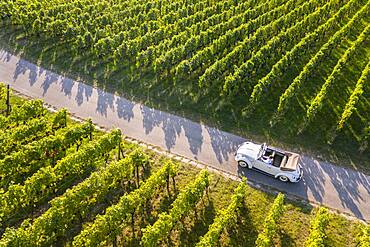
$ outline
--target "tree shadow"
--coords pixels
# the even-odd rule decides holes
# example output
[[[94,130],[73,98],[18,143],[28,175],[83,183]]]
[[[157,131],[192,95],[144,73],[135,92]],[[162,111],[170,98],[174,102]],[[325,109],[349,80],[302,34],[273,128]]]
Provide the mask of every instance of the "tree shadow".
[[[85,101],[89,101],[90,97],[91,97],[93,92],[93,88],[91,86],[83,84],[84,83],[77,83],[77,93],[75,99],[78,105],[81,106],[84,102]]]
[[[48,71],[45,71],[45,79],[41,85],[41,86],[43,89],[43,95],[44,97],[46,93],[51,85],[57,82],[59,78],[59,76],[55,74]],[[38,71],[40,71],[39,76],[43,73],[41,69]]]
[[[208,158],[217,166],[225,170],[233,166],[230,159],[231,155],[244,139],[213,128],[204,126],[195,122],[161,111],[155,110],[139,104],[139,106],[143,119],[141,120],[139,114],[134,114],[136,104],[124,98],[64,77],[52,73],[22,59],[19,59],[13,75],[13,80],[19,80],[20,75],[28,73],[28,81],[31,87],[37,85],[43,88],[45,95],[50,89],[52,84],[56,84],[60,80],[59,84],[61,95],[50,93],[55,97],[66,96],[75,100],[78,106],[91,106],[86,103],[94,104],[97,113],[107,118],[111,112],[122,121],[131,122],[137,117],[141,121],[146,135],[150,134],[159,127],[164,135],[164,145],[169,150],[173,150],[175,147],[196,159],[201,155]],[[334,187],[333,193],[339,194],[340,202],[335,202],[355,215],[363,219],[370,218],[369,214],[362,213],[367,200],[364,195],[369,194],[370,186],[369,177],[351,170],[342,171],[331,165],[326,165],[320,161],[313,160],[304,157],[304,178],[299,184],[293,186],[281,183],[276,180],[257,175],[248,175],[252,180],[261,182],[276,189],[286,191],[292,194],[308,199],[313,199],[318,202],[327,204],[331,207],[337,208],[330,199],[330,187]],[[49,47],[38,49],[39,43],[28,44],[22,47],[21,42],[27,42],[32,43],[25,38],[17,41],[15,35],[11,35],[10,40],[18,45],[13,51],[30,55],[38,54],[35,58],[36,62],[51,67],[51,63],[57,62],[68,53],[67,44],[60,44],[52,40],[42,39],[40,43]],[[173,104],[173,107],[178,108],[185,113],[188,108],[206,117],[210,118],[212,122],[215,118],[223,122],[222,126],[225,127],[225,123],[235,124],[230,121],[230,115],[224,116],[230,106],[237,108],[240,107],[236,103],[239,96],[232,100],[230,104],[225,104],[218,109],[211,109],[210,104],[205,109],[200,109],[210,100],[217,103],[218,99],[210,99],[209,95],[201,99],[205,102],[199,103],[188,99],[189,106]],[[107,67],[106,63],[93,64],[91,54],[71,59],[66,58],[68,68],[72,71],[73,67],[78,64],[84,66],[84,73],[89,74],[89,65],[94,65],[93,70],[102,65],[104,74]],[[258,131],[262,129],[264,138],[270,138],[272,131],[267,129],[266,125],[260,124],[267,118],[258,119],[263,114],[258,114],[255,121],[249,122],[249,129]],[[166,93],[170,93],[172,98],[178,97],[178,101],[190,96],[180,95],[176,88],[165,85],[166,91],[160,95],[167,98]],[[1,60],[8,62],[12,59],[12,55],[8,52],[1,51]],[[204,147],[208,144],[208,136],[210,140],[211,152]],[[283,131],[277,131],[276,135],[280,134],[284,140]],[[46,54],[48,49],[53,49],[53,54]],[[139,84],[136,82],[132,85],[140,90]],[[305,133],[300,139],[310,139]],[[37,79],[46,74],[46,80]],[[244,127],[244,123],[238,122],[239,127]],[[108,88],[102,81],[100,86]],[[294,141],[298,138],[291,139],[287,138],[287,141]],[[32,48],[40,50],[32,53]],[[190,147],[184,145],[185,139]],[[96,78],[102,78],[102,75],[96,75]],[[59,53],[55,52],[59,49],[63,50]],[[367,159],[367,152],[363,157]],[[171,104],[176,102],[173,98]],[[144,85],[150,84],[149,80]],[[97,93],[97,98],[92,99]],[[9,31],[10,35],[14,31]],[[180,137],[185,136],[184,140]],[[185,84],[189,82],[181,82]]]
[[[213,202],[208,200],[204,198],[203,200],[207,200],[206,205],[202,207],[202,210],[195,215],[194,211],[194,215],[188,216],[182,221],[186,223],[180,223],[176,226],[176,230],[179,231],[179,238],[181,246],[194,246],[199,240],[201,236],[205,235],[208,231],[208,227],[212,224],[216,214],[215,208]],[[198,207],[200,205],[205,201],[198,203]]]
[[[297,245],[295,243],[294,245],[294,241],[287,233],[280,231],[278,235],[280,239],[281,245],[283,247],[292,247]]]
[[[255,242],[257,238],[258,234],[258,232],[253,222],[253,220],[250,216],[248,208],[244,205],[239,209],[236,222],[229,227],[225,232],[229,241],[228,244],[231,246],[255,246]]]
[[[240,176],[246,177],[250,180],[269,187],[274,190],[283,191],[303,199],[325,205],[329,207],[350,213],[361,219],[366,220],[370,219],[370,215],[366,209],[368,203],[369,197],[365,196],[370,194],[370,180],[369,176],[347,168],[339,167],[323,161],[316,160],[302,155],[301,159],[303,172],[303,176],[301,181],[294,184],[281,182],[277,179],[265,175],[250,169],[238,167],[237,174]]]
[[[130,122],[131,119],[134,118],[134,114],[133,109],[135,105],[133,102],[132,104],[132,102],[120,97],[116,97],[115,103],[116,105],[116,109],[118,117]]]
[[[27,72],[29,72],[28,80],[31,86],[32,86],[35,84],[38,77],[37,74],[38,67],[36,65],[22,59],[20,59],[17,64],[16,67],[13,77],[14,82],[15,81],[18,79],[19,75],[24,74]]]
[[[164,134],[165,144],[167,149],[170,150],[176,146],[178,139],[183,132],[189,145],[189,149],[192,154],[196,157],[199,153],[201,151],[201,147],[203,143],[202,126],[199,124],[183,118],[164,112],[160,111],[141,105],[140,107],[143,118],[143,127],[147,135],[151,133],[156,127],[161,128]]]
[[[240,144],[245,141],[245,139],[241,137],[210,127],[207,126],[206,129],[210,137],[212,149],[219,163],[221,164],[225,162],[229,161],[229,155],[235,153],[235,152]]]
[[[107,117],[108,107],[113,111],[114,109],[114,95],[111,94],[99,89],[97,89],[98,98],[97,101],[96,111],[102,115],[106,117]]]

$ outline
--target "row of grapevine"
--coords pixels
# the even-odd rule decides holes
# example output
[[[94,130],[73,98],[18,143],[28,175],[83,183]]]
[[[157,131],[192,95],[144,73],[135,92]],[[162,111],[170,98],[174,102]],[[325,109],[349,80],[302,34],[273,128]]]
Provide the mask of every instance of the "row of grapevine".
[[[91,246],[125,244],[128,240],[130,245],[139,245],[138,240],[142,246],[157,246],[165,244],[163,240],[167,237],[181,246],[185,242],[175,237],[188,234],[193,237],[188,227],[198,223],[204,218],[191,219],[192,211],[199,209],[198,203],[209,185],[210,179],[207,171],[200,171],[197,178],[193,175],[195,170],[180,176],[180,184],[187,184],[180,192],[168,211],[158,215],[156,214],[163,211],[162,204],[168,205],[168,197],[163,200],[162,191],[158,194],[158,189],[169,185],[170,178],[177,174],[177,167],[171,162],[165,163],[160,168],[152,167],[143,170],[144,178],[137,186],[131,186],[138,174],[135,170],[140,166],[147,166],[150,159],[140,148],[135,149],[136,145],[128,145],[124,154],[116,155],[113,161],[108,163],[107,154],[121,143],[121,136],[119,131],[107,138],[109,134],[103,136],[106,140],[97,139],[89,142],[79,141],[81,136],[88,137],[93,129],[90,122],[81,125],[72,123],[48,136],[27,145],[35,145],[43,140],[52,139],[56,136],[75,138],[79,147],[76,151],[74,144],[68,149],[68,145],[58,144],[56,148],[67,149],[65,157],[49,169],[40,169],[33,177],[37,175],[44,178],[31,184],[29,178],[24,185],[12,186],[10,190],[0,192],[1,235],[4,227],[8,227],[0,240],[0,246],[47,246],[56,245]],[[246,210],[250,213],[254,209],[241,207],[247,196],[254,196],[246,194],[247,186],[244,179],[231,196],[225,195],[227,207],[218,212],[211,225],[200,225],[201,232],[208,226],[208,232],[198,240],[197,246],[215,246],[225,243],[223,238],[229,235],[227,231],[231,224],[235,224],[236,217]],[[284,196],[279,194],[267,215],[264,225],[256,243],[257,246],[272,246],[276,241],[279,230],[279,220],[284,210]],[[66,114],[65,110],[49,118],[48,126],[60,122],[64,127]],[[367,244],[365,230],[357,242]],[[38,164],[38,158],[24,157],[29,159],[29,164]],[[153,222],[153,218],[158,220],[143,229],[142,226],[147,220]],[[157,171],[147,179],[147,172],[153,168]],[[4,210],[15,204],[19,205],[14,211]],[[107,153],[99,151],[97,146],[106,146]],[[32,219],[22,220],[29,216],[28,212],[36,208],[32,215]],[[209,198],[218,198],[214,191],[219,190],[216,186]],[[134,221],[147,212],[146,220]],[[186,226],[185,231],[180,227],[176,229],[181,221]],[[21,187],[27,191],[21,195],[17,189]],[[168,160],[155,155],[156,160]],[[303,221],[307,220],[308,215],[298,214],[304,217]],[[253,231],[248,239],[256,237]],[[250,223],[236,221],[244,225]],[[128,229],[130,222],[134,228]],[[230,241],[234,241],[234,236],[230,236]],[[38,155],[42,155],[46,151],[41,151]],[[10,199],[15,194],[14,202]],[[153,201],[154,207],[148,206]],[[130,186],[124,185],[127,180]],[[80,127],[84,131],[77,131]],[[71,184],[75,185],[67,190]],[[193,231],[199,229],[194,226]],[[134,238],[127,238],[132,234]],[[122,192],[128,192],[122,196]],[[318,234],[314,238],[319,239]],[[38,206],[45,202],[43,206]],[[7,198],[2,197],[6,194]]]
[[[326,246],[325,242],[327,238],[327,236],[325,232],[325,230],[329,221],[328,209],[324,208],[320,208],[317,213],[314,219],[312,220],[311,225],[310,235],[309,236],[305,243],[305,246],[310,247],[317,247]]]
[[[170,38],[165,40],[157,45],[146,47],[148,48],[138,53],[137,57],[136,55],[137,66],[147,66],[150,64],[158,57],[162,54],[167,52],[169,48],[170,49],[176,48],[179,43],[184,43],[188,40],[190,35],[198,35],[202,32],[211,27],[215,26],[229,26],[237,24],[238,25],[239,21],[244,21],[244,19],[248,17],[250,12],[254,12],[254,9],[250,9],[251,1],[247,1],[237,5],[233,6],[229,9],[225,9],[222,13],[213,15],[203,21],[194,23],[185,30],[177,34]],[[222,23],[226,21],[228,23]]]
[[[10,97],[12,94],[12,90],[10,89],[10,85],[5,85],[5,83],[1,82],[0,83],[0,102],[3,101],[4,101],[5,105],[6,105],[6,109],[1,109],[0,108],[1,112],[5,112],[5,116],[7,116],[10,114],[11,108]],[[0,120],[0,129],[2,125]],[[2,116],[1,114],[0,116]]]
[[[95,52],[101,56],[106,54],[110,54],[120,46],[124,46],[125,43],[129,43],[133,40],[141,39],[140,37],[148,33],[152,33],[163,27],[173,24],[177,20],[192,15],[197,12],[208,6],[208,2],[202,1],[190,6],[182,6],[180,10],[177,8],[181,5],[174,3],[170,5],[175,7],[173,12],[168,13],[164,16],[160,16],[158,9],[156,13],[151,11],[146,14],[139,14],[126,20],[119,21],[120,24],[115,26],[112,35],[106,35],[97,40],[95,37],[96,42],[94,46]],[[137,25],[141,25],[137,28],[136,27]]]
[[[0,83],[0,100],[6,100],[8,92],[7,92],[8,90],[7,85],[5,83],[1,82]],[[11,90],[10,93],[9,91],[10,95],[12,94]]]
[[[68,148],[72,145],[91,135],[93,128],[91,121],[86,122],[86,123],[57,131],[54,135],[49,136],[37,141],[32,142],[24,146],[20,150],[9,155],[0,161],[0,183],[1,187],[6,188],[12,183],[20,183],[26,177],[45,165],[48,161],[52,164],[64,156]]]
[[[231,1],[230,4],[224,4],[221,2],[217,2],[217,4],[208,7],[189,16],[185,16],[172,24],[163,26],[153,32],[149,32],[144,35],[128,41],[123,43],[116,49],[115,54],[115,60],[118,61],[121,59],[127,59],[127,56],[131,57],[135,57],[139,52],[151,45],[157,45],[161,41],[169,38],[173,36],[186,29],[186,27],[205,19],[214,14],[218,14],[222,12],[229,7],[231,7],[233,1]]]
[[[17,229],[7,229],[4,234],[2,239],[0,245],[26,245],[41,246],[52,245],[58,237],[64,236],[68,230],[72,228],[75,222],[84,220],[93,207],[102,202],[109,191],[120,185],[121,181],[129,181],[134,179],[135,166],[142,165],[146,165],[147,157],[145,157],[140,160],[132,156],[137,156],[137,152],[143,152],[136,150],[126,155],[124,159],[112,162],[106,167],[104,167],[93,173],[85,180],[67,191],[61,196],[54,199],[50,202],[51,207],[30,225],[21,227]],[[132,163],[135,161],[144,163]]]
[[[89,46],[90,43],[95,43],[94,46],[95,53],[101,56],[112,53],[119,45],[128,40],[134,39],[139,36],[141,36],[148,32],[152,32],[158,29],[163,23],[171,22],[175,13],[184,11],[186,7],[182,6],[179,10],[180,5],[179,2],[165,3],[158,5],[159,1],[155,1],[147,7],[140,14],[127,17],[122,19],[125,13],[129,12],[129,10],[122,12],[116,12],[108,18],[111,20],[115,20],[111,29],[109,31],[112,33],[102,36],[93,38],[89,38],[88,44],[84,44],[80,47]],[[165,6],[169,7],[162,11],[159,8]],[[84,39],[82,35],[78,37]],[[136,10],[139,6],[135,6]],[[86,33],[90,33],[89,29]],[[134,6],[129,7],[134,9]],[[83,40],[82,43],[86,43]],[[172,12],[167,12],[171,10]]]
[[[6,221],[8,219],[18,214],[21,210],[34,207],[58,190],[62,184],[71,181],[84,174],[95,167],[96,163],[102,156],[107,154],[119,144],[121,139],[121,133],[119,130],[115,130],[98,139],[85,145],[76,152],[67,156],[58,162],[54,167],[50,166],[44,167],[39,170],[25,181],[24,185],[15,184],[10,186],[6,192],[0,195],[0,224],[3,225]]]
[[[43,106],[43,104],[42,100],[29,100],[31,101],[27,101],[20,106],[16,107],[13,108],[10,115],[6,118],[6,122],[2,124],[2,128],[9,128],[12,126],[16,126],[22,123],[23,122],[31,120],[33,118],[37,118],[41,117],[45,115],[47,111],[46,110]]]
[[[143,23],[143,31],[148,31],[145,25],[149,25],[153,27],[157,27],[162,24],[159,22],[171,23],[171,19],[176,20],[179,16],[184,16],[195,13],[213,3],[209,1],[204,0],[204,2],[198,2],[190,8],[182,5],[182,1],[173,2],[171,1],[162,2],[164,1],[140,2],[137,4],[133,1],[116,2],[112,4],[105,1],[72,1],[68,3],[47,5],[42,3],[34,4],[27,4],[20,1],[16,1],[13,7],[12,19],[13,23],[17,23],[25,26],[27,30],[31,30],[35,33],[43,32],[46,36],[57,37],[63,35],[63,38],[69,40],[77,40],[77,47],[79,42],[88,43],[90,47],[95,42],[94,49],[103,53],[106,49],[111,50],[117,45],[117,42],[112,43],[112,35],[117,34],[121,37],[130,37],[132,33],[136,36],[140,33],[136,25]],[[195,1],[186,1],[190,3],[195,3]],[[118,41],[124,41],[119,38]]]
[[[308,1],[303,1],[303,4],[299,5],[294,4],[294,9],[284,15],[273,21],[263,25],[254,26],[255,31],[252,35],[248,35],[246,38],[233,48],[233,50],[224,57],[218,60],[208,67],[200,77],[198,81],[200,86],[203,87],[211,86],[211,83],[220,78],[226,71],[230,70],[233,66],[237,66],[251,55],[254,50],[270,38],[279,33],[284,29],[291,26],[296,22],[303,18],[303,16],[315,11],[317,7],[321,6],[326,1],[318,0],[312,0]]]
[[[277,61],[289,46],[293,45],[308,33],[313,31],[320,25],[327,21],[321,17],[324,15],[331,15],[337,11],[338,4],[338,0],[333,0],[328,2],[311,13],[307,15],[301,20],[297,22],[292,26],[276,35],[271,39],[246,61],[236,69],[234,73],[225,78],[223,89],[225,94],[234,94],[240,90],[238,89],[245,87],[247,84],[253,86],[254,82],[254,78],[258,77],[261,70],[268,66],[268,61]],[[263,91],[264,85],[259,81],[254,87],[249,99],[250,103],[250,106],[253,106],[257,100],[259,94]],[[230,92],[230,88],[232,88],[233,92]]]
[[[144,246],[157,246],[162,239],[169,234],[172,229],[178,221],[190,212],[190,210],[194,208],[199,200],[203,196],[204,192],[209,186],[209,174],[207,170],[202,170],[198,175],[193,183],[189,184],[184,190],[185,191],[180,192],[175,201],[172,203],[170,211],[167,213],[161,213],[158,217],[157,221],[153,225],[149,225],[143,229],[143,235],[140,243]]]
[[[14,1],[10,4],[9,13],[11,22],[16,25],[21,25],[27,28],[26,29],[36,33],[48,31],[46,35],[53,36],[57,36],[58,34],[62,34],[71,26],[74,30],[81,27],[75,24],[79,23],[78,15],[84,11],[89,12],[92,16],[94,12],[88,11],[88,7],[93,6],[95,11],[95,18],[100,9],[97,1],[92,2],[87,5],[88,1],[72,1],[68,3],[64,3],[57,1],[53,1],[47,4],[39,1],[30,3],[22,1]],[[82,21],[87,17],[79,19]],[[65,19],[69,17],[68,21]]]
[[[351,46],[350,48],[346,50],[337,63],[333,69],[331,73],[322,86],[319,92],[316,96],[311,102],[306,112],[307,123],[312,120],[321,107],[328,91],[337,78],[341,75],[341,71],[346,64],[349,60],[358,50],[365,41],[369,39],[370,35],[370,25],[368,25],[362,32]]]
[[[244,19],[242,24],[235,28],[227,31],[222,35],[212,41],[212,43],[203,49],[199,50],[189,58],[182,61],[174,68],[176,76],[191,74],[193,72],[218,58],[220,53],[227,49],[232,48],[237,42],[242,40],[247,35],[255,30],[257,26],[265,25],[272,20],[280,17],[289,11],[291,5],[292,7],[295,1],[283,1],[278,0],[274,1],[269,1],[246,11],[245,15],[247,15],[248,19]],[[257,16],[257,19],[252,17]]]
[[[249,8],[248,10],[245,10],[239,14],[237,14],[231,9],[226,12],[226,15],[217,18],[217,22],[210,25],[206,22],[201,30],[195,30],[196,32],[191,31],[185,33],[183,37],[185,38],[183,42],[176,42],[176,44],[171,47],[167,46],[163,51],[155,54],[159,56],[155,59],[154,63],[154,67],[157,73],[161,73],[162,71],[169,70],[175,66],[179,63],[184,59],[193,55],[195,51],[209,44],[215,39],[221,35],[223,35],[226,31],[234,29],[238,27],[243,23],[250,20],[254,19],[258,17],[258,13],[254,10],[260,7],[259,4],[253,8]],[[241,10],[246,9],[250,4],[249,2],[245,2],[242,6]],[[234,12],[232,18],[228,13],[230,10]],[[191,26],[188,30],[192,30]]]
[[[288,107],[293,97],[297,95],[302,87],[309,78],[313,71],[320,66],[326,57],[343,39],[347,35],[353,31],[356,26],[361,20],[364,17],[369,13],[369,4],[366,4],[360,11],[355,14],[351,20],[331,37],[309,61],[303,68],[298,76],[294,78],[293,82],[289,86],[279,98],[279,104],[276,111],[276,115],[275,119],[279,119],[284,113]]]
[[[8,153],[18,149],[22,145],[29,142],[37,140],[53,132],[58,129],[66,126],[66,120],[67,114],[66,110],[62,110],[53,115],[50,120],[50,116],[44,116],[39,119],[33,119],[29,121],[24,125],[20,125],[10,131],[6,130],[0,134],[0,157],[3,158]]]
[[[342,129],[344,125],[356,109],[356,104],[359,102],[360,98],[364,92],[364,87],[366,84],[370,79],[370,59],[367,64],[363,70],[360,77],[357,82],[355,87],[351,94],[351,95],[341,115],[337,125],[337,130],[338,130]]]
[[[370,225],[366,225],[368,226],[363,226],[360,233],[359,232],[358,241],[357,247],[369,247],[370,243]]]
[[[278,223],[278,222],[284,211],[284,195],[280,193],[279,193],[277,197],[275,199],[273,204],[268,213],[264,223],[263,226],[263,230],[260,234],[259,232],[256,242],[256,246],[259,247],[270,247],[274,246],[274,242],[273,241],[279,228]]]
[[[115,12],[111,19],[120,21],[121,23],[127,29],[120,29],[121,31],[130,29],[131,30],[136,28],[132,28],[143,23],[147,23],[151,21],[159,22],[153,26],[159,26],[162,24],[170,24],[174,22],[184,16],[191,15],[196,12],[201,10],[208,6],[212,5],[215,1],[204,0],[200,1],[193,1],[195,0],[187,1],[180,0],[172,1],[167,0],[165,1],[159,1],[143,2],[140,4],[135,4],[131,1],[130,6],[123,11],[119,12]],[[124,15],[130,11],[131,13],[133,9],[135,11],[129,15]]]
[[[13,25],[18,30],[22,27],[27,34],[36,34],[47,40],[55,40],[69,47],[72,54],[78,54],[84,50],[92,57],[93,68],[104,67],[107,76],[111,76],[123,70],[129,73],[126,80],[137,80],[142,87],[141,78],[147,77],[149,85],[161,83],[163,78],[168,83],[193,83],[186,89],[192,91],[182,95],[196,104],[202,101],[195,101],[200,96],[224,97],[223,102],[234,104],[233,98],[238,97],[247,104],[238,112],[240,119],[249,117],[245,110],[268,111],[262,116],[273,116],[272,108],[256,108],[257,104],[266,96],[279,97],[271,88],[287,89],[280,97],[276,117],[267,119],[272,123],[281,117],[290,101],[309,76],[317,76],[310,72],[324,60],[332,49],[339,49],[336,45],[352,34],[342,31],[333,38],[329,38],[354,12],[363,7],[362,12],[351,25],[355,26],[366,24],[368,2],[364,0],[307,0],[243,0],[239,1],[231,0],[173,0],[148,0],[100,0],[42,1],[11,0],[1,4],[0,9],[4,11],[2,24],[9,26]],[[291,83],[281,81],[282,75],[294,73],[299,70],[298,65],[306,64],[300,75]],[[308,65],[305,60],[312,54],[316,54]],[[328,38],[331,45],[321,46]],[[302,103],[299,107],[304,108],[304,103],[298,100],[297,104]],[[305,116],[302,114],[297,117],[304,121]],[[0,116],[0,125],[6,121]],[[177,94],[179,89],[175,88],[172,92]],[[354,28],[345,27],[349,32]],[[308,112],[306,116],[316,115]],[[308,108],[313,111],[316,106]],[[194,83],[196,79],[199,89]],[[250,96],[247,102],[246,94]],[[319,46],[321,51],[316,52]]]
[[[331,16],[325,23],[321,25],[315,30],[309,33],[289,51],[276,63],[273,66],[269,73],[265,76],[255,85],[251,94],[249,107],[247,108],[252,109],[260,101],[264,91],[269,89],[269,88],[281,86],[282,85],[276,85],[278,80],[283,76],[289,66],[294,66],[292,65],[308,51],[306,50],[312,49],[319,41],[327,36],[332,34],[340,24],[341,20],[350,14],[351,10],[354,9],[352,5],[361,4],[356,1],[350,1],[340,8],[338,12]],[[360,10],[360,13],[364,12],[368,12],[369,2]],[[362,16],[358,14],[357,18]]]
[[[238,210],[243,204],[245,199],[247,186],[246,179],[243,179],[235,190],[228,207],[220,212],[218,214],[213,223],[209,227],[208,231],[199,241],[196,246],[199,247],[204,247],[217,246],[218,241],[220,236],[224,229],[234,221],[237,216]]]
[[[171,162],[166,162],[161,169],[150,176],[145,182],[141,183],[139,188],[121,197],[118,203],[107,208],[105,214],[97,216],[93,223],[86,226],[74,239],[73,246],[94,246],[114,240],[118,234],[120,234],[121,230],[131,217],[139,208],[143,206],[146,201],[153,197],[154,192],[160,187],[169,182],[170,177],[174,177],[177,172],[177,167]]]

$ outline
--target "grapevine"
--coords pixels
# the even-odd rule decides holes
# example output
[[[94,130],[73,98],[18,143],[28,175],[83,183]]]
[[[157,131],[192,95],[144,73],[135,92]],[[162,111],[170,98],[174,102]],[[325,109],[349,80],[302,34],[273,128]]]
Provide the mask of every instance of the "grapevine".
[[[152,225],[147,226],[143,231],[144,232],[142,237],[141,244],[144,246],[157,246],[159,242],[163,237],[167,236],[175,224],[183,217],[193,208],[195,207],[197,202],[204,195],[204,190],[208,188],[209,184],[209,174],[207,170],[202,170],[199,174],[193,183],[188,185],[177,197],[175,201],[171,205],[172,207],[168,213],[163,213],[158,216],[158,220]]]
[[[327,238],[327,236],[325,232],[325,230],[328,224],[329,220],[328,210],[325,208],[320,208],[317,213],[315,217],[311,223],[311,227],[310,234],[308,238],[305,243],[305,247],[318,247],[325,246],[325,242]]]
[[[270,247],[274,246],[273,240],[276,235],[278,228],[278,222],[284,211],[284,195],[280,193],[279,193],[277,197],[276,197],[272,206],[268,213],[263,226],[263,230],[262,232],[258,234],[258,237],[256,241],[256,246],[259,247]]]
[[[67,156],[61,160],[53,167],[50,166],[44,167],[39,170],[25,181],[24,185],[15,184],[10,186],[6,192],[0,195],[0,203],[1,207],[0,212],[0,224],[3,225],[5,221],[22,210],[33,205],[36,205],[44,200],[54,192],[64,181],[64,183],[69,179],[74,179],[79,175],[85,174],[87,170],[95,167],[95,161],[99,160],[101,156],[109,152],[119,144],[121,137],[121,133],[119,130],[115,130],[110,133],[103,136],[97,140],[85,145],[75,153]]]
[[[337,78],[340,74],[342,69],[357,50],[370,35],[370,25],[368,25],[363,31],[357,39],[352,45],[342,56],[337,63],[329,76],[326,80],[319,92],[316,96],[311,102],[306,112],[307,121],[311,121],[322,106],[323,102],[328,91]]]
[[[222,232],[231,222],[235,220],[238,209],[240,208],[244,201],[246,194],[247,185],[246,184],[246,179],[243,179],[242,181],[236,189],[231,199],[229,206],[225,209],[221,211],[215,219],[212,225],[210,225],[208,231],[199,241],[196,246],[198,247],[202,247],[217,246],[218,240]]]
[[[161,186],[168,182],[168,176],[175,176],[178,168],[171,162],[166,162],[162,168],[148,178],[145,182],[141,183],[140,187],[132,192],[121,197],[118,203],[112,206],[107,208],[105,214],[97,216],[94,222],[82,230],[74,239],[73,246],[94,246],[115,239],[118,234],[120,233],[122,228],[128,221],[138,208],[142,206],[146,201],[152,197],[154,192]]]
[[[342,113],[339,122],[338,120],[337,130],[338,130],[342,129],[345,123],[350,117],[352,114],[355,109],[356,111],[356,105],[358,101],[359,101],[361,96],[364,92],[364,86],[370,79],[370,61],[369,61],[362,72],[362,73],[359,79],[356,84],[355,88],[352,93]]]
[[[355,28],[355,25],[358,21],[369,13],[369,8],[370,4],[368,2],[360,11],[356,13],[352,19],[344,26],[331,37],[328,42],[323,45],[320,49],[310,60],[304,67],[299,74],[280,97],[279,102],[277,109],[277,116],[281,116],[286,110],[289,105],[290,100],[296,95],[298,94],[299,90],[302,86],[309,78],[310,74],[323,62],[323,60],[332,49],[339,44],[342,39]]]
[[[29,228],[7,229],[0,243],[1,244],[11,245],[15,243],[19,244],[44,245],[52,245],[58,237],[65,235],[68,230],[72,227],[75,220],[85,218],[88,213],[95,205],[103,200],[106,194],[123,180],[129,181],[134,179],[134,170],[136,165],[147,165],[134,163],[139,159],[132,157],[138,155],[136,150],[127,155],[123,160],[113,162],[106,167],[99,170],[91,174],[90,177],[74,187],[68,190],[61,196],[54,199],[50,202],[51,206],[47,211],[35,220]],[[147,159],[141,159],[145,163]]]

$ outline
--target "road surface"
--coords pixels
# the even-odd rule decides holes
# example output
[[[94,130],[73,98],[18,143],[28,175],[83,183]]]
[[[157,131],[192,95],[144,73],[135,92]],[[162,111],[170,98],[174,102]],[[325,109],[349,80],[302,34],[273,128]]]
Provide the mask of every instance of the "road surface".
[[[246,139],[164,112],[153,109],[92,87],[83,83],[66,78],[39,67],[7,52],[0,50],[0,81],[8,83],[17,91],[34,98],[41,98],[47,103],[57,108],[66,108],[72,113],[82,118],[92,118],[93,122],[110,129],[116,127],[121,128],[124,134],[135,139],[163,148],[175,154],[179,154],[188,158],[202,162],[221,170],[237,175],[244,175],[250,180],[269,186],[306,200],[325,205],[364,220],[370,221],[370,177],[362,173],[353,170],[347,169],[309,157],[303,156],[304,177],[298,184],[284,183],[253,171],[239,168],[233,159],[233,155],[238,145],[246,140]]]

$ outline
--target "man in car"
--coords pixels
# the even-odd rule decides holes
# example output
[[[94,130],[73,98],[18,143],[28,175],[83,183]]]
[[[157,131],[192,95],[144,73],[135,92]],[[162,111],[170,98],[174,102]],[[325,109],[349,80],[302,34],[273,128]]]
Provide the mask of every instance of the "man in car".
[[[263,156],[262,159],[262,161],[269,165],[272,165],[273,163],[273,156],[271,155],[267,157]]]

